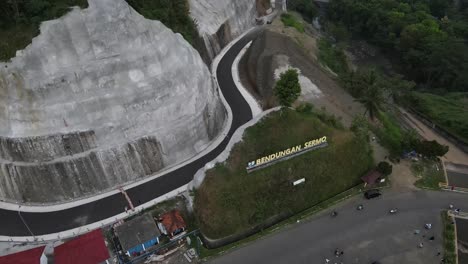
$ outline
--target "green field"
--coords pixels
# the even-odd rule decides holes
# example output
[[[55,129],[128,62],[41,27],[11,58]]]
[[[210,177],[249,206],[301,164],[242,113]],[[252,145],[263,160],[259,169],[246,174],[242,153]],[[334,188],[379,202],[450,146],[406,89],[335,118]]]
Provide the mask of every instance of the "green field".
[[[464,141],[468,144],[468,93],[450,93],[444,96],[442,96],[426,93],[414,92],[411,96],[411,107],[425,115],[438,125],[444,128]]]
[[[373,164],[370,146],[365,139],[356,138],[352,132],[335,128],[322,122],[315,113],[300,113],[293,110],[283,110],[269,115],[256,125],[246,130],[243,141],[235,146],[225,164],[217,164],[214,169],[207,172],[207,176],[201,187],[195,192],[195,214],[200,228],[204,234],[211,238],[218,238],[244,231],[276,215],[282,214],[297,213],[354,186],[360,182],[360,178]],[[307,153],[248,174],[245,168],[248,162],[255,159],[323,136],[327,136],[329,146],[318,150],[314,150]],[[291,182],[305,177],[305,183],[294,187]]]

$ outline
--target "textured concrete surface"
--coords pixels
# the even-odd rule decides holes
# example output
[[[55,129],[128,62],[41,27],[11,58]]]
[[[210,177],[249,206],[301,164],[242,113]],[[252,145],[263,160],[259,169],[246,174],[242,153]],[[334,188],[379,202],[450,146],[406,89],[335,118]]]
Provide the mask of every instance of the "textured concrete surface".
[[[137,209],[147,208],[177,194],[181,191],[187,189],[187,184],[192,181],[194,175],[201,168],[218,157],[224,150],[229,143],[236,130],[252,118],[252,114],[250,108],[238,90],[231,74],[232,65],[237,55],[247,43],[251,41],[256,35],[254,31],[252,34],[247,35],[232,46],[221,60],[217,69],[217,77],[221,91],[232,111],[232,122],[226,135],[222,135],[222,142],[209,152],[191,162],[168,173],[144,183],[127,189],[126,191],[131,200],[136,204],[140,204]],[[34,212],[22,212],[21,215],[32,231],[39,240],[51,240],[65,237],[72,237],[81,232],[86,232],[86,228],[93,229],[98,228],[102,225],[109,225],[128,216],[124,209],[128,204],[124,197],[121,193],[116,193],[104,198],[74,207],[56,211]],[[0,241],[9,241],[11,236],[16,241],[31,241],[30,233],[15,209],[0,209]]]
[[[54,202],[93,194],[152,174],[168,166],[176,164],[193,156],[207,147],[223,127],[226,113],[207,67],[198,54],[179,34],[175,34],[159,22],[145,19],[128,6],[124,0],[89,0],[89,8],[82,10],[76,9],[59,19],[41,24],[41,33],[31,44],[9,63],[0,65],[0,194],[0,199],[30,202]]]
[[[208,55],[212,59],[221,51],[224,46],[248,29],[255,25],[256,12],[256,0],[189,0],[190,10],[190,14],[197,25],[199,33],[204,40]]]
[[[403,193],[399,192],[384,191],[382,198],[368,201],[361,196],[346,201],[334,209],[338,212],[337,218],[331,218],[329,211],[302,222],[228,253],[210,262],[223,264],[232,263],[298,263],[326,263],[325,258],[332,261],[328,263],[370,263],[377,261],[383,264],[405,263],[420,264],[440,264],[442,256],[437,256],[437,252],[443,252],[442,239],[441,210],[446,209],[450,203],[460,207],[464,210],[468,209],[468,196],[449,192],[413,191]],[[334,255],[334,250],[337,248],[344,251],[344,255],[338,259]],[[397,214],[391,215],[387,212],[395,206],[399,210]],[[432,223],[432,230],[423,229],[425,223]],[[355,210],[358,204],[363,204],[365,208],[361,211]],[[418,235],[413,234],[416,229],[422,232]],[[428,241],[431,236],[435,237],[434,241]],[[418,248],[419,243],[423,243],[424,247]]]

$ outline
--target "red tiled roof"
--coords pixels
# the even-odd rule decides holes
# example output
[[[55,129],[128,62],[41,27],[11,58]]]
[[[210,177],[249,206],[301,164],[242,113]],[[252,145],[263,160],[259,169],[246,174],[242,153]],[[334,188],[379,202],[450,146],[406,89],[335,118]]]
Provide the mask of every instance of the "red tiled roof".
[[[365,182],[370,185],[374,185],[376,182],[382,175],[381,173],[374,169],[369,172],[364,176],[361,177],[361,179]]]
[[[69,241],[59,246],[54,249],[54,256],[56,264],[96,264],[103,262],[109,258],[109,253],[104,241],[102,232],[99,228],[98,230],[96,230]]]
[[[46,246],[41,246],[43,247],[39,247],[32,249],[0,257],[0,263],[3,264],[40,264],[40,259],[44,251],[45,247]]]
[[[160,217],[160,220],[165,228],[168,232],[169,234],[172,233],[178,229],[182,228],[186,228],[186,226],[185,222],[180,213],[178,210],[173,210],[164,214]]]

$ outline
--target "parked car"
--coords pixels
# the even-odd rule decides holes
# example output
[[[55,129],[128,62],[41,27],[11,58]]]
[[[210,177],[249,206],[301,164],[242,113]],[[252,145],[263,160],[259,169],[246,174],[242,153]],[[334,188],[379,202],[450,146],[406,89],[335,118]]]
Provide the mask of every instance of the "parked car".
[[[369,190],[364,193],[364,197],[367,199],[371,199],[376,198],[382,195],[379,190],[375,189],[370,189],[372,190]]]

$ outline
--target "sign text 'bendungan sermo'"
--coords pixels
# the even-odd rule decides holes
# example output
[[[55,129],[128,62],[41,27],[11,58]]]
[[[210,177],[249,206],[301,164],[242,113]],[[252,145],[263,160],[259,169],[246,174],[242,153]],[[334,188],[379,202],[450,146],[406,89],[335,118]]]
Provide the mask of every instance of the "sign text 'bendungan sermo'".
[[[248,162],[247,170],[252,170],[261,166],[263,166],[274,161],[277,161],[284,158],[301,153],[301,154],[313,149],[326,146],[327,144],[327,137],[323,135],[323,137],[306,142],[304,144],[295,146],[282,151],[277,152],[260,158],[254,161]]]

